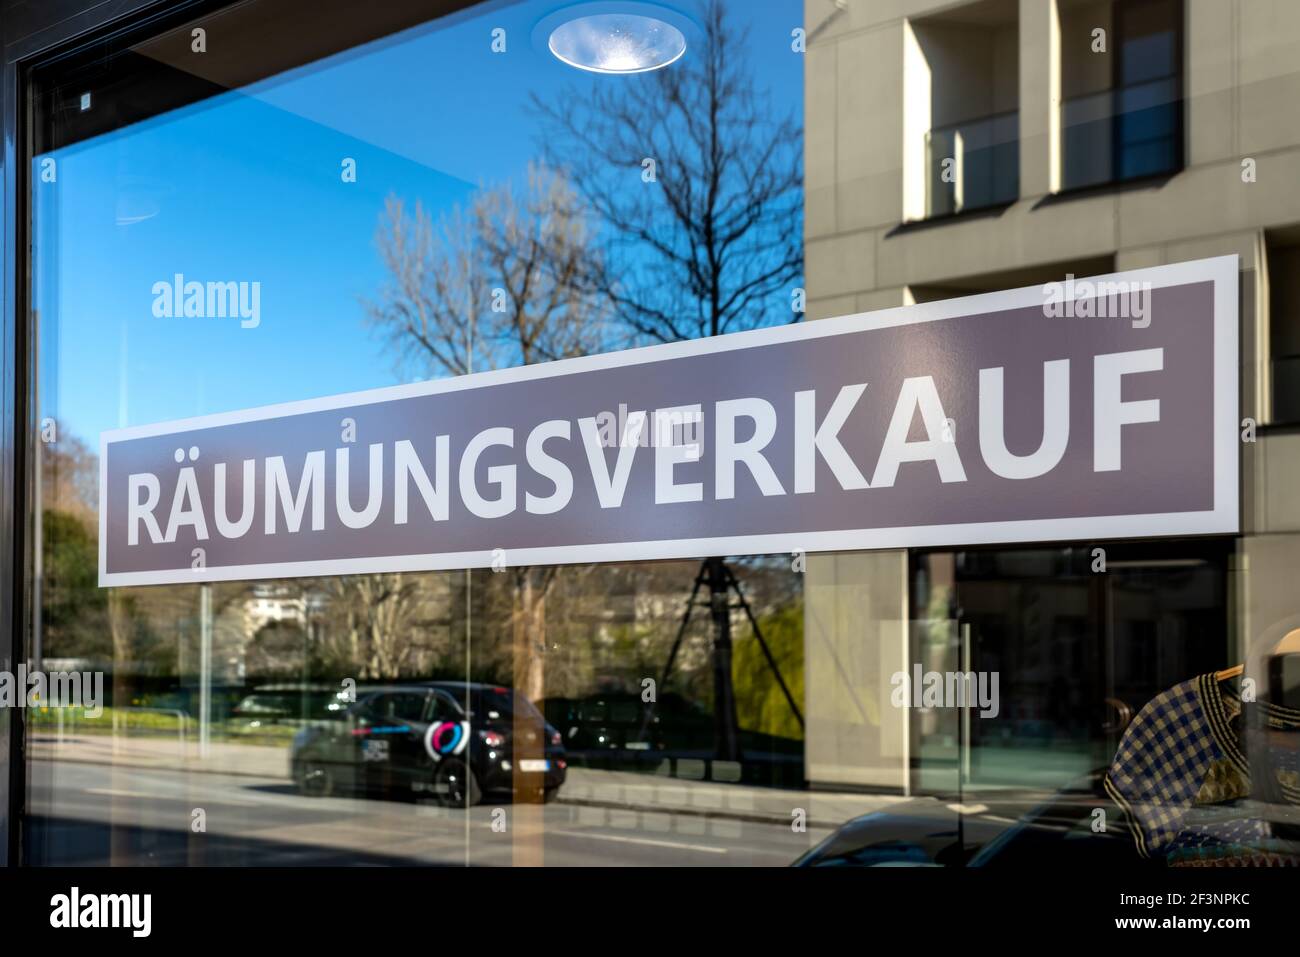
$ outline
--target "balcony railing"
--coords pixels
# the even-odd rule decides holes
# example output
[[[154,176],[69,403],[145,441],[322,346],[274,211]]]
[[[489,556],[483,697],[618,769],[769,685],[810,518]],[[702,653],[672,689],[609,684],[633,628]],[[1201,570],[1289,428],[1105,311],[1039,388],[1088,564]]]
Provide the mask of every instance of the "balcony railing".
[[[1019,194],[1019,134],[1018,111],[1009,111],[932,129],[926,135],[926,216],[934,217],[1015,202]]]
[[[1177,77],[1169,76],[1143,83],[1070,98],[1063,101],[1061,108],[1062,144],[1062,184],[1065,190],[1174,172],[1181,164],[1181,99]]]

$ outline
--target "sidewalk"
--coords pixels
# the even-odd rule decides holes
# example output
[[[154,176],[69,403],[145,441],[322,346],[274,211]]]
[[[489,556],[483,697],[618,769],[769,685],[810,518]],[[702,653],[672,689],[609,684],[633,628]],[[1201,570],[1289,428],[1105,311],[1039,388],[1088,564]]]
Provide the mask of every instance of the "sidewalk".
[[[901,796],[769,788],[682,779],[652,774],[570,767],[558,800],[563,804],[790,825],[802,810],[807,827],[834,828],[848,820],[904,800]],[[287,747],[211,742],[207,758],[200,758],[197,743],[167,738],[132,738],[82,734],[66,736],[61,744],[53,735],[35,735],[28,753],[32,759],[245,776],[289,780]]]
[[[851,818],[887,807],[906,799],[902,796],[770,788],[689,780],[651,774],[570,767],[567,780],[558,797],[562,803],[613,808],[626,808],[789,825],[794,822],[796,810],[802,810],[807,827],[836,828]]]
[[[33,734],[29,750],[29,758],[144,768],[159,768],[196,773],[215,773],[289,779],[289,749],[285,747],[219,742],[210,743],[207,758],[200,757],[198,743],[192,739],[183,743],[175,737],[136,737],[99,734],[66,734],[61,744],[54,734]]]

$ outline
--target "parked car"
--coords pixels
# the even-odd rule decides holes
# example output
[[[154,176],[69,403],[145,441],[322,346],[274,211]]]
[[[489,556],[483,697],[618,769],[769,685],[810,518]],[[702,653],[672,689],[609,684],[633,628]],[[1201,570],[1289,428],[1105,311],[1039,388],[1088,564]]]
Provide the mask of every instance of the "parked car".
[[[509,793],[551,801],[566,778],[567,759],[561,736],[526,698],[507,687],[473,683],[440,681],[410,683],[362,689],[339,722],[303,728],[294,738],[290,758],[291,777],[304,794],[325,796],[345,792],[389,792],[402,790],[429,794],[446,806],[476,805],[486,794]],[[518,759],[516,745],[529,756]]]
[[[604,752],[662,752],[711,754],[713,749],[714,718],[698,705],[673,692],[666,693],[652,706],[642,700],[639,694],[627,692],[605,692],[576,699],[548,698],[541,703],[547,720],[562,730],[566,747],[571,751],[595,755]]]
[[[1103,770],[1097,770],[1057,792],[1023,789],[915,798],[849,821],[793,863],[798,867],[913,866],[1059,868],[1131,868],[1144,865],[1118,809],[1102,790]]]

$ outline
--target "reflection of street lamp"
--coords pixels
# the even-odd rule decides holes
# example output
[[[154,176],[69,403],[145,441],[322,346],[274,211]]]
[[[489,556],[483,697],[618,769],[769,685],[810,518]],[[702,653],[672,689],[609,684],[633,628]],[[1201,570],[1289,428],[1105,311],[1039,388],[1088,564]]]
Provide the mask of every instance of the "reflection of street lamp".
[[[135,176],[120,177],[117,186],[115,200],[115,221],[117,226],[129,226],[156,217],[160,211],[160,199],[161,191],[156,183],[146,178]]]
[[[548,47],[553,55],[568,65],[591,72],[611,74],[626,74],[646,72],[664,68],[679,59],[686,51],[686,40],[682,32],[671,24],[653,16],[624,12],[596,13],[578,16],[559,25],[549,34]]]

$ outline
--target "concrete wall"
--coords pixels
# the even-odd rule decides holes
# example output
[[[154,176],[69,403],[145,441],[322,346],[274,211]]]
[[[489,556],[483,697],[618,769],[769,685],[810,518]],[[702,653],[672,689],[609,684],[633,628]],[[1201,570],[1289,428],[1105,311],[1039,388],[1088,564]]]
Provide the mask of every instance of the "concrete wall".
[[[1079,43],[1078,36],[1052,37],[1051,0],[1024,0],[1018,38],[1023,149],[1021,202],[997,220],[956,221],[941,227],[902,232],[906,148],[905,86],[924,65],[912,58],[904,69],[906,19],[953,9],[953,3],[936,0],[847,0],[847,11],[833,19],[808,47],[805,102],[808,288],[812,315],[841,314],[878,291],[1027,266],[1150,248],[1300,223],[1300,111],[1294,108],[1300,97],[1300,5],[1290,0],[1186,0],[1188,168],[1161,187],[1108,192],[1041,206],[1050,189],[1050,99],[1042,94],[1060,61],[1059,43]],[[1241,161],[1249,155],[1257,161],[1257,183],[1241,183]],[[814,25],[831,5],[825,0],[808,0],[808,22]],[[1074,18],[1077,31],[1089,26],[1087,16]],[[922,23],[917,38],[936,32]]]
[[[908,785],[909,711],[890,705],[890,678],[898,671],[908,671],[907,586],[907,557],[904,551],[884,551],[808,556],[805,586],[805,687],[816,690],[806,700],[806,772],[810,781],[881,788],[906,792]]]

